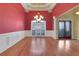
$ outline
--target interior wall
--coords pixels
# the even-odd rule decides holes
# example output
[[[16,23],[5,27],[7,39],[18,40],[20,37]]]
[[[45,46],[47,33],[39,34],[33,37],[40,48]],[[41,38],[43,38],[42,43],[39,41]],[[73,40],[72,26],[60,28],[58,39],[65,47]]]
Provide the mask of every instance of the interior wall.
[[[78,39],[79,41],[79,15],[75,15],[74,24],[74,35],[75,39]]]
[[[42,15],[43,15],[45,20],[46,20],[46,29],[49,30],[53,30],[54,28],[53,24],[54,26],[53,22],[52,13],[50,13],[47,11],[31,11],[30,11],[26,13],[25,22],[25,29],[27,30],[31,30],[31,21],[35,19],[33,18],[36,14],[37,15],[38,12]]]
[[[53,15],[54,16],[58,17],[59,16],[65,12],[69,10],[79,4],[79,3],[57,3],[53,10],[52,9]]]
[[[2,33],[13,32],[23,30],[30,30],[31,28],[31,23],[30,25],[31,21],[32,19],[33,21],[33,16],[37,14],[37,12],[39,12],[45,17],[46,23],[46,29],[49,30],[54,30],[54,26],[53,15],[56,16],[58,16],[67,10],[76,5],[78,4],[61,4],[63,3],[59,4],[60,3],[56,4],[56,5],[54,9],[53,8],[52,13],[50,13],[46,11],[31,11],[25,14],[25,10],[24,9],[20,3],[3,3],[1,4],[0,5],[0,35]],[[67,8],[64,8],[65,7]]]
[[[69,12],[58,18],[60,20],[68,20],[72,21],[72,39],[79,39],[79,15],[76,15],[75,13],[76,9],[73,9],[73,10]],[[78,9],[78,8],[77,7],[77,9]]]
[[[59,16],[63,13],[77,5],[76,3],[68,3],[70,4],[66,3],[68,4],[63,3],[65,4],[61,3],[56,4],[56,5],[52,11],[51,13],[47,11],[30,11],[26,13],[25,12],[25,11],[21,4],[19,3],[7,3],[9,4],[5,3],[1,3],[3,4],[0,4],[0,34],[9,32],[22,31],[20,30],[24,31],[22,30],[27,30],[27,31],[31,29],[31,21],[33,20],[33,16],[34,16],[39,12],[45,17],[46,23],[46,29],[50,31],[48,31],[47,36],[49,32],[49,34],[50,35],[52,36],[54,36],[55,32],[53,32],[55,30],[54,27],[55,29],[54,19],[53,21],[53,16],[59,17],[57,16]],[[51,33],[52,30],[52,34],[52,35],[50,33]]]
[[[30,30],[31,28],[31,22],[33,19],[34,14],[35,15],[39,12],[45,17],[46,23],[46,29],[49,30],[54,30],[54,23],[53,16],[57,17],[64,13],[65,12],[79,4],[75,3],[57,3],[55,7],[54,8],[51,13],[50,13],[46,11],[30,11],[26,13],[25,24],[25,28],[26,30]],[[65,7],[65,8],[64,9],[64,7]]]
[[[56,36],[57,39],[58,37],[58,20],[68,20],[72,21],[72,27],[73,29],[73,18],[72,20],[73,15],[72,14],[70,15],[66,15],[66,14],[62,16],[60,15],[64,14],[64,13],[78,5],[78,3],[57,3],[53,10],[52,11],[52,16],[55,16],[57,21],[56,22],[57,24],[55,26],[57,30],[54,32],[57,33]],[[72,29],[72,38],[74,38],[74,30]]]
[[[0,34],[10,32],[12,32],[24,30],[24,21],[25,13],[23,8],[20,3],[0,3]]]
[[[74,23],[73,18],[74,20],[73,12],[68,12],[70,13],[65,14],[58,18],[58,20],[71,21],[71,36],[73,40],[74,38]]]

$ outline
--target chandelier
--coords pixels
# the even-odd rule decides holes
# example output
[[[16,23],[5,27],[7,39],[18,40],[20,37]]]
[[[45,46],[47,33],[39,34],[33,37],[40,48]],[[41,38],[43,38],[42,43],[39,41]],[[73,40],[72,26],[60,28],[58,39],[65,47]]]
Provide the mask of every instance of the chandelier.
[[[38,14],[34,16],[34,19],[39,22],[40,21],[45,18],[44,17],[44,15],[43,17],[40,13],[36,13]]]

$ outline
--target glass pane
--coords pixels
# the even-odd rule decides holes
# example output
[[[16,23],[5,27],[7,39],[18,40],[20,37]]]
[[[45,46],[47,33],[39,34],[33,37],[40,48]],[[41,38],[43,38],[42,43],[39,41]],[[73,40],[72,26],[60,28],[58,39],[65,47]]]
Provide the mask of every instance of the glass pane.
[[[45,30],[41,30],[41,35],[45,35]]]
[[[35,30],[32,30],[32,35],[35,35]]]
[[[36,35],[40,35],[40,29],[37,29],[36,31]]]
[[[59,22],[59,37],[64,37],[64,22]]]
[[[32,35],[45,35],[45,24],[46,26],[45,21],[39,22],[39,23],[35,21],[32,21],[31,27],[32,25],[31,29],[32,27]]]
[[[70,36],[71,32],[70,34],[70,22],[66,22],[66,36]]]

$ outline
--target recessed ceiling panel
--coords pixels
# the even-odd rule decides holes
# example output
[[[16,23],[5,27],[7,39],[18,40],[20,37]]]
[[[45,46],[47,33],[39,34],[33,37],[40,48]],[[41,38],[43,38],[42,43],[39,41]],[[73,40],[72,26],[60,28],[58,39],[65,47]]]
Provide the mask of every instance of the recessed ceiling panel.
[[[35,11],[48,11],[53,9],[56,4],[54,3],[23,3],[22,5],[26,10],[30,11],[34,10]]]

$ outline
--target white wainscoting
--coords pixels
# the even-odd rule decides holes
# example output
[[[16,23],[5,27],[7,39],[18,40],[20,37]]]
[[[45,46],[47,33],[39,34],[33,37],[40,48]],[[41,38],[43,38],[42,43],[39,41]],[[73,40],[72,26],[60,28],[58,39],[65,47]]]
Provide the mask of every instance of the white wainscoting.
[[[12,32],[8,33],[0,34],[0,53],[1,53],[9,48],[21,40],[25,37],[28,36],[26,37],[31,36],[32,36],[31,31],[32,30],[25,30],[27,31],[22,31]],[[55,32],[53,31],[49,31],[51,30],[47,31],[46,30],[46,35],[45,36],[56,38]]]
[[[49,31],[46,31],[46,36],[53,37],[51,38],[57,39],[56,31],[51,30],[47,30]]]
[[[53,39],[57,39],[56,32],[52,30],[47,30],[45,36],[55,38]],[[27,30],[26,32],[26,36],[32,36],[31,31],[32,30]]]
[[[8,33],[0,34],[0,53],[1,53],[7,49],[15,44],[26,36],[25,33],[25,31],[18,31],[16,32],[12,32]]]

